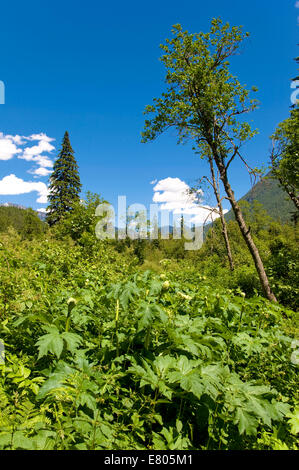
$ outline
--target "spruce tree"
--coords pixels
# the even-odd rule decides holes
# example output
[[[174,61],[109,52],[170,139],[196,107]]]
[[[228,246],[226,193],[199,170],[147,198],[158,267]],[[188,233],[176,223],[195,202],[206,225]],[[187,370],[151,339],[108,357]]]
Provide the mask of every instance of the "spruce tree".
[[[71,146],[68,132],[66,131],[63,138],[61,150],[53,166],[53,171],[50,178],[50,182],[48,199],[49,203],[46,219],[49,225],[53,225],[59,221],[64,215],[72,210],[75,204],[79,201],[79,197],[81,186],[77,163],[74,155],[74,151]]]

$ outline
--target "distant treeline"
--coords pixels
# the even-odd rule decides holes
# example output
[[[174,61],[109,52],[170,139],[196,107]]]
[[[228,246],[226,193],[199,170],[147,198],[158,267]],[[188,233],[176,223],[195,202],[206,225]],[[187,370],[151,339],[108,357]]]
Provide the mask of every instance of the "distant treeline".
[[[38,215],[32,208],[24,209],[13,207],[0,206],[0,232],[5,232],[11,227],[17,231],[23,238],[29,238],[40,235],[46,231],[47,224],[41,221]]]

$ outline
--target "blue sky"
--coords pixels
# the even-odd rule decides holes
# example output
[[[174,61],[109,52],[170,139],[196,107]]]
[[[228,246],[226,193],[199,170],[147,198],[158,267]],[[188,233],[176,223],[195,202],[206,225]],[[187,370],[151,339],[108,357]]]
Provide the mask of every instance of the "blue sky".
[[[77,1],[62,0],[42,1],[4,1],[1,6],[1,55],[0,80],[5,83],[5,104],[0,106],[0,202],[13,202],[36,208],[45,207],[45,189],[50,169],[47,158],[53,161],[58,153],[64,132],[68,130],[79,166],[83,189],[99,193],[116,206],[118,195],[126,195],[128,204],[142,203],[149,207],[153,197],[153,182],[176,177],[191,186],[197,178],[207,173],[207,166],[192,151],[190,146],[177,146],[174,132],[170,132],[153,143],[142,144],[140,135],[144,122],[143,109],[163,91],[164,70],[159,58],[161,54],[159,46],[169,36],[173,24],[179,23],[190,32],[208,31],[212,17],[219,17],[233,25],[243,25],[251,34],[238,57],[234,58],[232,69],[242,83],[259,87],[260,108],[250,116],[260,133],[243,150],[252,167],[267,163],[270,145],[269,137],[279,122],[288,117],[291,91],[290,81],[297,73],[294,57],[298,56],[298,29],[299,3],[294,0],[253,0],[246,2],[232,0],[207,2],[202,0],[136,2],[105,2],[93,0]],[[237,197],[241,197],[250,187],[250,180],[242,166],[237,163],[231,169],[231,181]]]

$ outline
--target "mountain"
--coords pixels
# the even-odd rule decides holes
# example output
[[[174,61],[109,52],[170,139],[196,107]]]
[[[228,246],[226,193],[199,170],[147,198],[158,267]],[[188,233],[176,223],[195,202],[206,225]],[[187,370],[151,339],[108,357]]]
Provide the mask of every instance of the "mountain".
[[[262,204],[264,208],[273,219],[278,220],[282,223],[285,223],[291,220],[292,213],[294,213],[295,209],[294,205],[291,201],[286,192],[281,188],[276,180],[274,180],[269,174],[254,185],[241,199],[251,203],[256,200]]]
[[[28,208],[22,205],[17,204],[8,202],[4,203],[0,203],[0,207],[11,207],[24,210],[28,209]],[[36,210],[37,214],[40,219],[40,220],[45,221],[46,215],[44,212],[39,212],[41,211]]]
[[[281,189],[277,181],[270,177],[270,173],[268,175],[260,180],[255,184],[252,187],[239,201],[246,201],[251,203],[255,200],[262,204],[267,213],[275,220],[277,220],[282,223],[286,223],[290,221],[295,210],[294,204],[293,204],[285,191]],[[232,209],[224,215],[227,222],[230,220],[234,220],[234,215]],[[211,222],[204,227],[204,238],[211,227]]]
[[[27,209],[26,207],[18,204],[7,202],[5,203],[1,203],[0,206],[5,207],[14,207],[20,209],[25,209],[23,210]]]

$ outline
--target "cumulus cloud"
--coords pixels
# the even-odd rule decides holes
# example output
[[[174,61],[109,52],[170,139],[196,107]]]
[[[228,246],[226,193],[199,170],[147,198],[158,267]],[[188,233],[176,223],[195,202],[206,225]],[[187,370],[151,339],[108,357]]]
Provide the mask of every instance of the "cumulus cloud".
[[[47,192],[45,194],[41,194],[36,200],[37,203],[46,204],[48,201],[48,189],[47,187]]]
[[[55,149],[55,147],[45,140],[40,140],[38,144],[30,147],[26,147],[23,152],[21,156],[18,157],[24,159],[30,161],[34,160],[44,152],[50,152]]]
[[[0,180],[0,195],[16,195],[29,193],[35,191],[39,194],[36,202],[41,203],[47,203],[48,189],[47,185],[42,182],[37,182],[25,181],[13,174],[11,174],[6,176]]]
[[[0,160],[9,160],[13,158],[16,154],[22,153],[22,150],[17,147],[15,138],[10,138],[13,136],[6,136],[2,133],[0,133]],[[14,137],[18,137],[20,136],[16,136]]]
[[[36,178],[38,176],[43,176],[41,177],[47,176],[52,173],[52,170],[44,167],[38,167],[38,168],[31,170],[29,170],[29,173],[33,174]]]
[[[49,156],[44,154],[50,154],[55,148],[51,143],[54,139],[43,133],[37,134],[33,134],[29,136],[11,135],[5,135],[0,132],[0,160],[9,160],[16,156],[20,159],[35,163],[34,164],[38,167],[28,171],[31,173],[42,176],[46,176],[51,172],[43,170],[40,170],[40,167],[45,168],[50,168],[54,165]],[[30,145],[29,142],[37,142],[37,145]]]
[[[182,214],[188,216],[189,222],[192,224],[200,225],[208,221],[209,223],[219,217],[219,215],[216,208],[203,204],[203,193],[200,189],[197,193],[190,193],[190,186],[180,179],[168,177],[158,182],[153,189],[154,193],[153,198],[153,202],[160,203],[159,207],[161,211],[166,210],[173,213],[175,215]]]
[[[38,167],[28,170],[28,173],[33,174],[35,178],[39,176],[44,177],[50,175],[52,172],[53,162],[46,156],[43,155],[39,155],[35,157],[33,161],[38,165]]]
[[[6,135],[6,138],[11,140],[13,142],[18,145],[22,145],[25,144],[24,138],[22,136],[16,135],[15,136],[11,135]]]
[[[50,138],[45,134],[42,133],[38,134],[34,134],[26,138],[27,140],[32,141],[37,141],[39,144],[28,147],[27,145],[24,149],[22,154],[18,156],[18,158],[33,162],[38,166],[28,171],[32,174],[36,177],[39,176],[43,177],[47,176],[52,172],[48,168],[52,168],[53,164],[48,155],[43,155],[43,153],[51,153],[55,148],[51,143],[54,139]]]
[[[185,207],[189,207],[190,203],[194,202],[194,195],[188,194],[189,186],[184,182],[178,178],[173,178],[169,177],[159,181],[153,188],[154,192],[153,201],[162,203],[163,209],[168,209],[172,210],[177,208],[180,209]]]
[[[24,137],[24,139],[32,141],[39,141],[50,142],[56,140],[53,138],[51,138],[46,135],[47,134],[41,133],[39,134],[32,134],[32,135],[28,137]]]
[[[295,7],[298,8],[299,8],[299,0],[297,2],[296,0]]]
[[[33,160],[40,166],[46,168],[52,168],[53,164],[53,163],[49,158],[48,156],[40,155]]]
[[[35,179],[40,178],[47,177],[52,173],[53,162],[51,158],[51,154],[55,148],[51,143],[55,140],[44,133],[34,134],[28,136],[12,135],[0,133],[0,160],[10,160],[16,156],[19,159],[29,162],[34,165],[28,171]],[[12,174],[4,177],[0,182],[0,194],[5,195],[13,195],[29,193],[35,190],[38,194],[36,202],[41,203],[47,203],[47,199],[48,189],[46,184],[40,181],[25,181]]]

